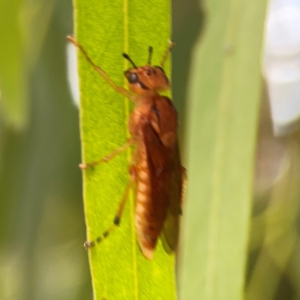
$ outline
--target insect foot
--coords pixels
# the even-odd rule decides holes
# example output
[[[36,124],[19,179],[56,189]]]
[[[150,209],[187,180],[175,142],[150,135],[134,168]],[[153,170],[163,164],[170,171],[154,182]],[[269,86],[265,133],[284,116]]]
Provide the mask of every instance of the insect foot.
[[[83,245],[86,250],[88,250],[88,249],[93,247],[95,244],[94,242],[85,241]]]
[[[83,170],[83,169],[87,169],[88,167],[88,165],[83,163],[80,163],[79,166],[79,168]]]

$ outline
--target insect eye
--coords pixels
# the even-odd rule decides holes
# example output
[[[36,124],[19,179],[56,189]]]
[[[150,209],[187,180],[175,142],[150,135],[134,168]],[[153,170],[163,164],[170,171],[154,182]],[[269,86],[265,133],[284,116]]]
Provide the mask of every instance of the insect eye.
[[[127,78],[129,82],[130,83],[134,83],[138,82],[139,79],[137,74],[135,73],[130,73],[128,77]]]

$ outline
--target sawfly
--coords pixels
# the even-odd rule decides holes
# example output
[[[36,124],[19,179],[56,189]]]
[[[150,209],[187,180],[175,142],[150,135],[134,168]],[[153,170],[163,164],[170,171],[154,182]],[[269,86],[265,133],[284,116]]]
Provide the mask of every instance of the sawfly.
[[[124,145],[98,161],[79,164],[82,170],[108,161],[129,147],[135,144],[135,150],[133,154],[129,168],[130,179],[120,203],[111,228],[106,231],[99,237],[92,241],[87,241],[83,244],[87,249],[94,246],[108,236],[115,226],[119,225],[128,194],[131,188],[135,188],[135,215],[134,220],[138,244],[145,258],[152,260],[156,244],[160,236],[165,250],[169,253],[176,250],[178,239],[182,201],[184,194],[186,179],[186,173],[180,161],[177,132],[178,126],[176,110],[171,100],[167,97],[158,93],[170,89],[170,84],[163,68],[170,51],[174,44],[171,42],[161,61],[160,65],[152,67],[151,62],[153,48],[149,46],[149,55],[147,64],[143,66],[137,66],[128,54],[123,53],[123,57],[131,63],[132,67],[124,72],[130,92],[122,87],[116,85],[102,69],[94,63],[85,50],[72,36],[67,36],[68,40],[78,47],[87,60],[100,75],[119,93],[125,96],[135,103],[135,108],[131,114],[128,126],[131,136]]]

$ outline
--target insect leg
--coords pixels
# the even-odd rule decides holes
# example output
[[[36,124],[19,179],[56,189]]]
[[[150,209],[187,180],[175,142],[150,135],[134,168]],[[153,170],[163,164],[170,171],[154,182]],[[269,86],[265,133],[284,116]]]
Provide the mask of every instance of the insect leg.
[[[174,46],[175,46],[175,43],[173,41],[169,41],[169,45],[164,54],[161,61],[160,66],[163,68],[166,61],[169,55],[169,54]]]
[[[85,249],[88,249],[95,246],[97,242],[98,243],[103,242],[101,241],[108,237],[115,228],[120,225],[120,223],[125,204],[128,198],[128,195],[130,190],[133,186],[135,182],[136,178],[135,170],[131,167],[130,174],[130,180],[126,188],[120,203],[112,225],[111,225],[109,229],[103,232],[102,236],[99,237],[92,241],[86,241],[84,244]]]
[[[100,67],[96,65],[88,55],[86,51],[81,44],[78,43],[76,39],[72,36],[68,35],[70,36],[67,36],[67,39],[72,43],[78,48],[80,49],[80,50],[87,60],[100,75],[115,89],[115,91],[121,94],[122,94],[131,100],[134,100],[135,98],[131,93],[122,87],[116,85],[109,77]]]
[[[86,169],[102,163],[104,162],[108,162],[109,161],[117,155],[125,150],[129,147],[134,143],[134,139],[131,138],[122,146],[118,148],[112,152],[108,155],[100,159],[100,160],[87,163],[83,163],[79,164],[79,167],[82,169]]]

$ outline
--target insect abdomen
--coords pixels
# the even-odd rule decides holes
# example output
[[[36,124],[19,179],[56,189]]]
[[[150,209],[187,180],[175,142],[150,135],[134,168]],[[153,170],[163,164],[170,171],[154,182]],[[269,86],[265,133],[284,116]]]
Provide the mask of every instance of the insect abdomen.
[[[138,242],[142,252],[144,256],[148,259],[153,259],[153,253],[159,233],[161,229],[153,217],[153,207],[151,199],[151,189],[149,173],[147,162],[145,155],[143,155],[137,167],[137,181],[135,221],[136,231]]]

